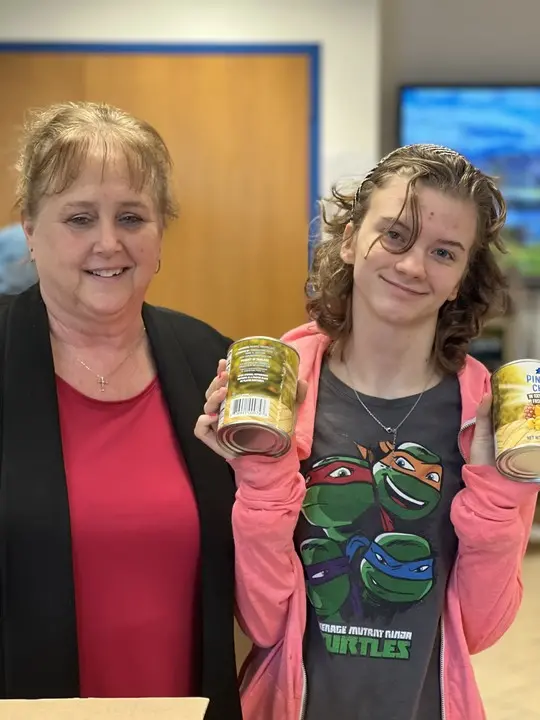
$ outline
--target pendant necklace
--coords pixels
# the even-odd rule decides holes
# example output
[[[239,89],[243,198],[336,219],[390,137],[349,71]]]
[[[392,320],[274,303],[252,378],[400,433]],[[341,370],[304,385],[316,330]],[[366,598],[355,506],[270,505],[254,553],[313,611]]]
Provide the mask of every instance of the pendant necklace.
[[[145,336],[146,330],[145,326],[144,326],[140,337],[132,349],[123,359],[107,376],[97,373],[91,368],[80,358],[76,357],[77,361],[90,372],[95,375],[101,392],[105,392],[106,387],[109,383],[109,379],[121,368],[140,346]]]
[[[426,391],[432,377],[431,373],[422,391],[419,395],[416,400],[403,419],[394,427],[388,426],[381,422],[362,400],[359,395],[352,382],[351,375],[347,364],[345,362],[345,366],[351,387],[358,402],[370,416],[384,431],[392,436],[392,442],[391,463],[394,459],[394,454],[397,447],[397,435],[399,430],[415,409]]]

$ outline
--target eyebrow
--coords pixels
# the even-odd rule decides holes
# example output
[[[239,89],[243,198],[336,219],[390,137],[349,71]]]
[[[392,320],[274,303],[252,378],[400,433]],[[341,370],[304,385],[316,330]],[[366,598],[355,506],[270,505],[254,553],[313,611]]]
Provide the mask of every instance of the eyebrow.
[[[440,244],[462,250],[464,252],[465,252],[465,248],[461,242],[455,240],[445,239],[443,238],[438,241]]]
[[[91,201],[71,201],[64,206],[64,209],[90,209],[95,207],[96,203]],[[147,206],[144,202],[136,200],[131,201],[125,201],[119,204],[122,208],[147,208]]]
[[[398,218],[398,219],[390,217],[382,217],[381,221],[387,224],[388,227],[399,227],[405,230],[410,233],[411,229],[409,225]],[[464,252],[466,252],[465,248],[462,243],[456,240],[440,238],[437,240],[440,244],[462,250]]]
[[[411,228],[404,222],[398,218],[392,217],[380,217],[380,221],[385,223],[388,227],[392,226],[393,227],[397,226],[402,228],[411,233]]]

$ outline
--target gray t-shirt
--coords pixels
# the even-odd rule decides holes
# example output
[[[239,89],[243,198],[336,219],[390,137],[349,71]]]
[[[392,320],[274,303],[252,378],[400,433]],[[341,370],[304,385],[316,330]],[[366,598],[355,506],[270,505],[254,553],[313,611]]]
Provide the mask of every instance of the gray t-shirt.
[[[461,419],[461,400],[457,376],[448,376],[425,394],[398,432],[396,449],[392,455],[392,437],[369,416],[351,389],[341,382],[325,364],[321,376],[312,455],[301,467],[307,483],[307,492],[294,540],[305,568],[308,591],[308,619],[303,647],[307,678],[307,720],[436,720],[441,718],[440,657],[441,646],[440,625],[447,581],[457,550],[457,540],[450,519],[451,501],[462,486],[461,471],[463,462],[457,442]],[[398,425],[419,396],[386,400],[359,395],[368,408],[387,426]]]

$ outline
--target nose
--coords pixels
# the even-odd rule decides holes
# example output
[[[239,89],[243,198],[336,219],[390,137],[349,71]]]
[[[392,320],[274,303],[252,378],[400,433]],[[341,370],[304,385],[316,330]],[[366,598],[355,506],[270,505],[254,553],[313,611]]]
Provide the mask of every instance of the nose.
[[[99,223],[95,251],[98,253],[106,255],[111,255],[118,251],[121,246],[118,229],[115,223],[106,219],[101,219]]]
[[[426,275],[425,264],[425,259],[423,250],[415,245],[406,252],[397,256],[396,264],[395,267],[398,272],[411,278],[424,279]]]

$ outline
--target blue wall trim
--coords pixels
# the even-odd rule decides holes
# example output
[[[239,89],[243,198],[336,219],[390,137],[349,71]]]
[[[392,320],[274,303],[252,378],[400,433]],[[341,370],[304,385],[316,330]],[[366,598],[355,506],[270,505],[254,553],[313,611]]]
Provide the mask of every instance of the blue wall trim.
[[[199,43],[71,43],[25,42],[0,42],[0,52],[21,53],[68,53],[133,54],[167,54],[216,55],[220,54],[243,55],[270,55],[284,54],[306,56],[309,62],[309,87],[310,99],[308,136],[309,140],[308,156],[309,160],[308,219],[310,223],[308,234],[308,249],[311,245],[313,223],[317,223],[320,180],[320,81],[321,49],[318,44],[304,43],[231,43],[227,42]],[[312,258],[308,257],[309,265]]]
[[[316,44],[304,43],[232,43],[228,42],[196,43],[167,43],[99,42],[68,43],[42,42],[0,42],[0,52],[16,52],[27,53],[31,52],[72,53],[105,53],[120,54],[125,53],[166,54],[170,53],[183,54],[278,54],[310,55],[318,53],[320,47]]]

